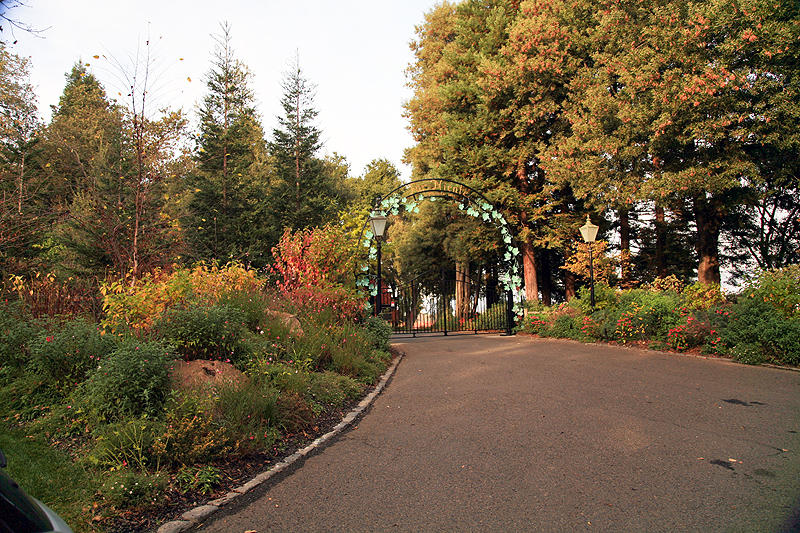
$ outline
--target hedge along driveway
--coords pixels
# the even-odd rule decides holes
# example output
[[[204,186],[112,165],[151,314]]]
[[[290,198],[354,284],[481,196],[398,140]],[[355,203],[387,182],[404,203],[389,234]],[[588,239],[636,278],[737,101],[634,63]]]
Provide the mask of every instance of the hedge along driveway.
[[[575,530],[579,529],[661,531],[684,530],[779,530],[797,517],[800,500],[800,373],[662,353],[553,340],[466,336],[450,338],[420,338],[402,344],[407,354],[392,381],[358,426],[281,482],[254,492],[205,526],[204,531],[333,530]]]

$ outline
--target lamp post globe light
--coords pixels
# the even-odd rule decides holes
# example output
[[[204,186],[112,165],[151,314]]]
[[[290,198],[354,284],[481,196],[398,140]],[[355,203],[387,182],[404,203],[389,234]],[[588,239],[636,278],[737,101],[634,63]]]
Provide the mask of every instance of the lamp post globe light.
[[[378,291],[376,300],[375,311],[376,316],[380,315],[382,304],[382,288],[381,265],[381,247],[386,228],[388,218],[376,208],[371,212],[369,221],[372,232],[377,243],[377,283]]]
[[[579,229],[585,242],[589,244],[590,274],[590,304],[592,309],[594,309],[595,305],[594,279],[593,270],[593,266],[592,243],[594,243],[598,232],[599,226],[592,224],[587,213],[586,224]]]

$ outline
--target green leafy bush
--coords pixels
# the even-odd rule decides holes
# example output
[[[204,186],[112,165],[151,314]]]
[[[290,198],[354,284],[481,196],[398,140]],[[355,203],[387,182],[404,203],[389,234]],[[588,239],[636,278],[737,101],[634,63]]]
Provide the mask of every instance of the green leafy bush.
[[[616,306],[618,317],[615,330],[615,338],[623,343],[635,340],[665,340],[670,329],[674,327],[680,320],[680,303],[679,296],[672,291],[656,292],[639,289],[634,289],[622,293]]]
[[[364,391],[364,385],[353,379],[330,371],[320,373],[313,373],[310,377],[306,394],[308,400],[327,408],[338,408],[344,405],[348,401],[357,398]]]
[[[782,311],[774,306],[772,301],[763,299],[757,293],[752,297],[747,294],[741,296],[731,308],[728,322],[721,333],[721,338],[730,349],[731,356],[743,362],[754,363],[769,361],[781,364],[800,365],[800,317],[785,317]]]
[[[378,317],[370,316],[365,320],[364,325],[371,339],[373,347],[377,349],[388,351],[390,345],[389,341],[392,333],[392,326],[385,320]]]
[[[614,307],[619,300],[620,292],[605,283],[595,283],[595,306],[594,310],[601,310]],[[570,302],[570,305],[576,307],[584,314],[589,314],[593,311],[591,305],[591,300],[590,287],[584,286],[579,289],[577,296],[574,300]]]
[[[275,305],[264,293],[252,291],[231,291],[222,294],[217,303],[218,305],[236,309],[242,312],[242,320],[246,328],[250,331],[256,331],[263,330],[271,320],[267,311]]]
[[[36,335],[37,329],[32,322],[32,318],[21,303],[17,301],[13,302],[3,301],[0,305],[0,384],[6,383],[14,377],[18,375],[20,370],[28,363],[27,343]]]
[[[102,426],[96,431],[94,447],[87,457],[88,462],[93,465],[99,466],[112,470],[118,470],[126,468],[133,468],[142,472],[150,466],[155,466],[158,471],[158,461],[152,449],[156,439],[156,435],[163,433],[164,428],[162,423],[153,420],[134,418]]]
[[[99,367],[94,370],[85,384],[84,395],[89,408],[103,419],[113,420],[124,416],[157,415],[161,410],[169,392],[171,370],[175,355],[171,347],[161,342],[140,342],[132,340],[122,345],[104,359]]]
[[[157,324],[156,329],[161,337],[169,341],[175,348],[177,353],[186,360],[205,359],[238,362],[248,354],[249,348],[245,340],[246,334],[246,315],[242,310],[228,305],[205,306],[199,305],[183,309],[173,309],[166,312],[162,320]]]
[[[761,272],[751,284],[742,292],[743,296],[762,300],[770,305],[782,316],[787,318],[794,317],[800,317],[800,264],[775,270]]]
[[[255,381],[251,381],[242,385],[229,385],[220,388],[217,395],[214,413],[219,425],[224,431],[229,446],[235,451],[262,450],[270,448],[279,436],[276,431],[278,414],[277,409],[278,391],[271,387]]]
[[[81,318],[54,325],[52,332],[41,332],[27,344],[29,352],[28,370],[41,377],[48,388],[63,394],[67,393],[85,380],[89,371],[97,367],[117,346],[115,339],[110,336],[103,335],[99,327],[95,324]]]
[[[222,477],[221,472],[216,468],[210,465],[202,465],[198,466],[186,466],[181,468],[176,477],[179,486],[183,492],[194,490],[203,494],[211,493],[219,483]]]
[[[582,328],[583,324],[582,317],[577,309],[571,308],[563,303],[550,315],[550,321],[545,328],[541,330],[544,336],[577,340],[585,340],[586,336]]]

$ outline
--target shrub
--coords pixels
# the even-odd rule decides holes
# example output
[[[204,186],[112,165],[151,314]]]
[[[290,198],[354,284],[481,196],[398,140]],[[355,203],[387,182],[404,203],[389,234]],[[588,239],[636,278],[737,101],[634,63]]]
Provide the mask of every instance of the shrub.
[[[54,326],[52,333],[44,331],[28,343],[30,357],[27,369],[41,377],[47,387],[62,394],[66,393],[85,380],[90,370],[97,367],[104,358],[116,348],[116,341],[108,336],[104,336],[97,325],[82,319],[75,319]]]
[[[185,466],[180,469],[176,477],[178,483],[180,488],[183,492],[194,490],[203,494],[208,494],[218,485],[222,477],[221,472],[211,465],[203,465],[199,466]]]
[[[241,291],[230,291],[221,295],[217,304],[241,311],[244,324],[249,331],[258,331],[263,330],[266,326],[271,321],[267,311],[276,305],[264,293]]]
[[[684,283],[674,275],[667,275],[669,276],[655,278],[650,285],[650,290],[654,292],[671,292],[679,295],[684,290]]]
[[[332,312],[339,323],[360,319],[364,313],[365,299],[353,290],[338,285],[322,285],[313,287],[299,287],[283,294],[290,304],[289,310],[295,314],[310,318],[323,313]]]
[[[306,399],[327,408],[338,408],[344,405],[348,401],[358,398],[364,389],[364,385],[349,377],[340,375],[333,372],[326,371],[322,373],[315,373],[311,374],[306,394]]]
[[[538,312],[529,312],[522,320],[520,326],[516,329],[523,332],[535,335],[542,335],[544,331],[548,329],[548,313],[540,311]]]
[[[102,426],[95,434],[95,446],[86,458],[91,464],[101,466],[111,470],[120,470],[126,468],[133,468],[142,472],[150,466],[155,466],[157,470],[159,465],[152,448],[157,435],[163,433],[163,424],[147,419],[126,419],[119,422]]]
[[[721,291],[719,284],[695,283],[686,287],[681,293],[681,299],[684,306],[690,310],[705,310],[725,303],[725,298]]]
[[[730,349],[733,357],[744,362],[762,362],[768,360],[781,364],[800,365],[800,318],[785,317],[780,309],[776,308],[771,300],[758,296],[742,295],[731,308],[728,322],[721,333],[721,338]]]
[[[166,405],[164,433],[158,435],[153,446],[153,454],[164,465],[184,465],[198,463],[228,452],[230,448],[224,427],[220,425],[214,414],[215,401],[213,397],[190,393],[173,393]]]
[[[364,326],[370,337],[374,348],[382,350],[388,351],[390,345],[389,341],[392,333],[392,327],[387,321],[381,318],[373,316],[369,316],[364,322]]]
[[[706,345],[715,346],[721,339],[706,314],[700,313],[694,313],[685,317],[684,321],[677,324],[668,330],[666,341],[667,345],[675,350],[682,351]]]
[[[108,474],[99,491],[101,495],[109,504],[118,509],[124,509],[157,503],[160,495],[165,489],[167,485],[167,477],[162,474],[150,474],[139,472],[129,469],[123,469]]]
[[[278,391],[273,388],[254,381],[239,386],[231,385],[220,388],[216,399],[215,415],[220,426],[224,431],[230,447],[235,451],[262,450],[270,448],[278,438],[276,429],[278,416],[277,411]]]
[[[279,396],[276,404],[278,425],[289,433],[294,433],[308,428],[313,420],[314,414],[308,402],[298,393],[291,391],[284,391]]]
[[[595,283],[595,307],[594,311],[601,310],[614,307],[619,300],[619,292],[615,289],[604,283]],[[584,286],[579,289],[576,299],[571,300],[570,305],[576,307],[585,314],[589,314],[593,311],[591,307],[591,300],[590,287]]]
[[[635,340],[665,340],[669,330],[677,324],[680,319],[680,303],[678,295],[671,291],[655,292],[637,289],[622,292],[617,307],[619,314],[615,330],[615,338],[623,343]]]
[[[90,409],[104,419],[115,419],[126,415],[137,416],[144,415],[155,416],[161,409],[169,391],[171,364],[176,356],[170,347],[160,342],[139,342],[132,340],[122,345],[109,355],[91,375],[85,385],[85,396]]]
[[[9,280],[11,286],[25,306],[34,317],[60,316],[83,316],[95,319],[99,316],[101,308],[97,281],[89,278],[76,278],[70,277],[66,280],[60,279],[53,273],[43,274],[37,271],[25,277],[18,275],[12,275]]]
[[[577,311],[572,310],[565,306],[563,306],[551,317],[552,321],[547,328],[543,330],[543,335],[558,338],[566,338],[576,340],[584,340],[585,336],[582,329],[583,323],[582,317],[578,315]]]
[[[27,344],[35,336],[37,329],[32,322],[30,316],[21,302],[10,302],[6,301],[0,302],[0,384],[7,382],[18,374],[20,370],[27,364],[28,359]]]
[[[156,326],[156,330],[161,337],[169,341],[175,348],[177,353],[185,360],[205,359],[237,362],[246,356],[249,349],[245,340],[245,314],[239,309],[225,305],[215,305],[211,306],[194,306],[183,309],[175,309],[168,311]]]
[[[762,272],[756,277],[755,281],[746,288],[742,294],[747,297],[760,299],[771,306],[783,317],[800,317],[800,263],[780,269]]]
[[[128,278],[102,285],[101,290],[104,297],[103,307],[106,317],[101,324],[113,333],[122,333],[129,330],[138,336],[149,331],[168,309],[176,307],[185,307],[192,303],[214,305],[225,293],[236,292],[258,294],[265,282],[257,276],[256,272],[236,263],[231,263],[222,267],[200,264],[190,269],[182,268],[170,273],[157,269],[131,284]]]

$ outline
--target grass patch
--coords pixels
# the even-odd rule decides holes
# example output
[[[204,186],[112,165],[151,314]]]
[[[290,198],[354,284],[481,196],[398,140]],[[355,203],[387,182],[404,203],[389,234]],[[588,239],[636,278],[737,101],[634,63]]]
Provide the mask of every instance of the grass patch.
[[[75,464],[67,454],[51,447],[39,437],[28,438],[25,433],[15,428],[0,424],[0,447],[4,452],[8,460],[7,472],[27,493],[43,502],[56,511],[70,526],[75,532],[88,531],[95,531],[91,523],[94,481],[90,473],[80,466]]]

